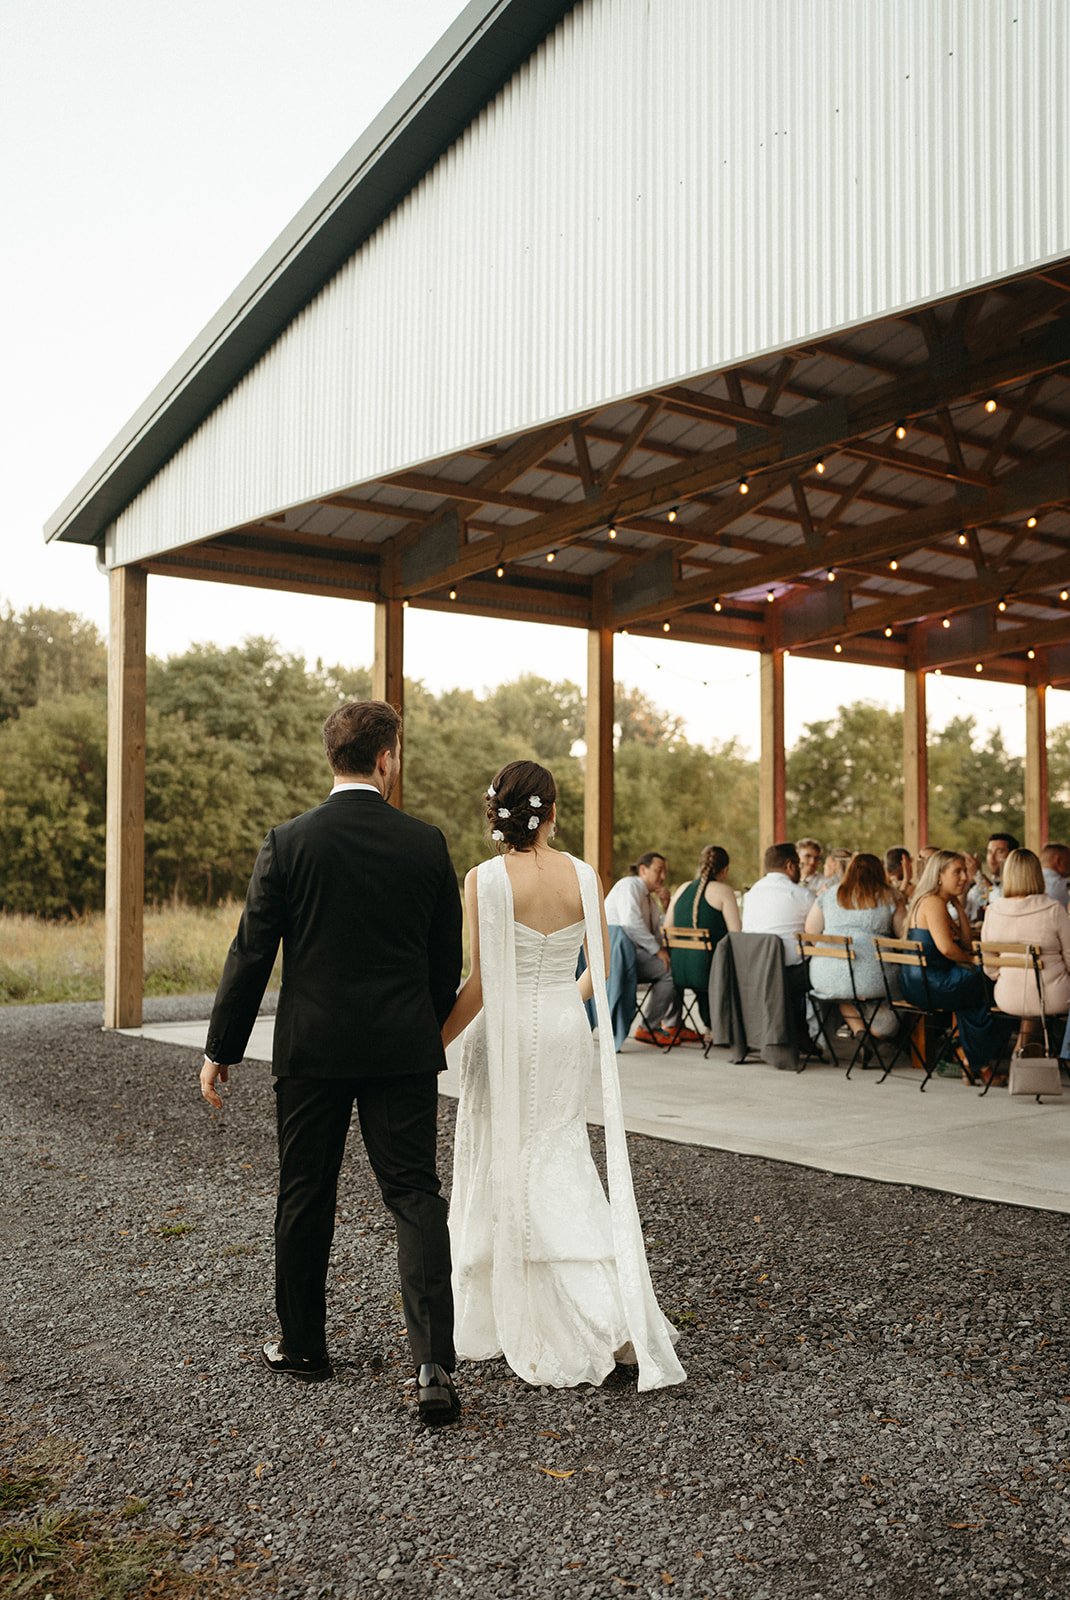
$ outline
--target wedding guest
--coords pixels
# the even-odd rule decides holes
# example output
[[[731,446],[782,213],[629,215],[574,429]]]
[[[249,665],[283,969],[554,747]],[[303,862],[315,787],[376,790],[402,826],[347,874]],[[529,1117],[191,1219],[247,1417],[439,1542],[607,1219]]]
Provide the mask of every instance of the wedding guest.
[[[900,895],[905,907],[912,897],[914,888],[913,875],[913,862],[909,852],[905,846],[890,847],[885,853],[884,864],[888,883]]]
[[[816,893],[819,887],[823,885],[823,875],[821,871],[821,863],[823,848],[818,840],[808,837],[796,841],[795,848],[799,857],[800,869],[800,884]]]
[[[819,897],[831,888],[839,888],[848,865],[852,858],[853,852],[843,847],[837,847],[830,850],[826,856],[824,864],[824,871],[813,890]]]
[[[984,1068],[1003,1053],[1009,1034],[1009,1020],[992,1015],[992,984],[974,961],[971,934],[961,898],[969,878],[963,854],[936,849],[925,865],[907,915],[907,937],[923,945],[927,965],[923,971],[905,965],[899,970],[902,996],[923,1009],[927,1004],[955,1014],[966,1061],[974,1077],[979,1078]],[[950,915],[952,906],[959,912],[955,919]]]
[[[605,899],[607,925],[619,927],[635,946],[637,979],[651,985],[645,1010],[648,1026],[636,1029],[635,1038],[644,1043],[660,1043],[677,1028],[682,1004],[671,973],[669,954],[662,941],[663,918],[661,900],[666,878],[666,858],[658,851],[648,851],[629,867],[629,873],[614,885]]]
[[[807,916],[815,901],[813,893],[801,883],[801,866],[797,847],[789,842],[770,845],[763,854],[764,875],[745,894],[742,913],[742,932],[778,933],[784,945],[786,966],[793,967],[801,962],[796,938],[803,930]]]
[[[964,903],[968,922],[975,924],[981,922],[986,905],[998,898],[1001,891],[1001,876],[1003,864],[1011,851],[1020,847],[1017,838],[1010,833],[998,832],[990,835],[986,845],[985,869],[978,867]]]
[[[810,962],[810,987],[819,998],[839,1000],[841,1013],[855,1039],[864,1032],[861,1016],[852,1001],[855,993],[860,1001],[885,999],[885,987],[873,940],[874,935],[902,937],[906,922],[906,905],[887,880],[881,863],[876,856],[862,852],[852,857],[839,886],[824,893],[807,915],[804,932],[811,937],[825,933],[852,937],[854,956],[854,992],[847,963],[833,957],[813,957]],[[888,1037],[896,1031],[897,1019],[886,1002],[875,1010],[869,1026],[876,1037]]]
[[[1046,894],[1065,908],[1070,909],[1070,892],[1068,888],[1067,880],[1070,875],[1070,847],[1060,843],[1048,843],[1042,849],[1040,857]]]
[[[704,1026],[710,1027],[708,988],[713,949],[729,931],[740,931],[742,924],[735,894],[726,880],[730,862],[729,853],[719,845],[707,845],[701,853],[696,878],[678,888],[670,903],[666,919],[667,926],[682,928],[706,928],[711,936],[711,951],[675,951],[673,958],[673,973],[677,984],[695,991]]]
[[[1070,1011],[1070,917],[1065,907],[1047,894],[1041,861],[1031,850],[1018,848],[1010,853],[1003,862],[1000,897],[986,909],[981,938],[986,942],[1020,942],[1040,947],[1042,968],[1040,974],[1046,1016],[1061,1016]],[[995,1001],[1001,1010],[1016,1018],[1035,1018],[1041,1015],[1036,975],[1032,967],[995,969],[985,965],[989,976],[995,978]]]

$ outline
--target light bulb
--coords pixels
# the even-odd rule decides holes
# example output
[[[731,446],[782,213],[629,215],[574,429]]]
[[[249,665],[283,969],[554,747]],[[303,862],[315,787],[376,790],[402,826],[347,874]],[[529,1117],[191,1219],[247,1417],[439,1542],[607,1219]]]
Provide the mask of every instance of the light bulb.
[[[408,599],[404,599],[402,603],[403,609],[407,609],[410,603]]]
[[[665,621],[662,626],[663,632],[666,633],[670,632],[670,628],[671,626],[669,622]]]
[[[823,459],[819,459],[815,465],[815,470],[818,475],[824,475],[825,471],[825,463]]]
[[[503,566],[499,565],[496,570],[496,574],[497,578],[502,579],[504,576],[504,572],[505,570]]]
[[[891,638],[893,635],[893,630],[890,626],[884,628],[884,636],[887,638]]]
[[[1035,650],[1031,648],[1027,653],[1027,658],[1030,660],[1034,660],[1036,654]]]
[[[1027,528],[1032,529],[1036,527],[1038,520],[1036,516],[1032,515],[1027,520],[1026,524]]]
[[[984,406],[986,413],[991,414],[997,410],[997,403],[995,399],[991,397],[985,401]]]
[[[1070,593],[1064,588],[1060,593],[1060,600],[1066,602],[1070,597]]]
[[[772,589],[767,592],[767,602],[771,604],[775,601],[775,593]]]
[[[968,538],[965,532],[960,532],[957,541],[959,546],[965,547],[968,542]]]
[[[744,476],[739,481],[738,488],[738,492],[742,495],[749,493],[749,486],[747,478]]]
[[[938,668],[934,669],[934,676],[942,676],[942,669]]]
[[[549,551],[546,555],[546,563],[551,564],[556,560],[556,551]]]
[[[997,604],[997,608],[1000,613],[1005,612],[1007,608],[1007,601],[1001,597]]]
[[[837,642],[834,646],[834,652],[837,654],[841,654],[843,648],[841,643]]]
[[[674,523],[676,521],[678,513],[678,508],[674,507],[667,512],[667,519],[670,523]]]
[[[892,559],[889,563],[889,569],[893,572],[897,571],[899,564],[896,559]]]
[[[713,605],[714,612],[719,613],[722,611],[722,603],[720,600],[716,600]]]
[[[895,436],[897,440],[901,441],[905,439],[907,431],[906,426],[902,421],[896,427],[895,432]]]
[[[979,662],[975,664],[975,672],[980,674],[983,670],[983,663]]]
[[[942,621],[942,627],[945,629],[949,629],[951,625],[950,619],[945,617]]]
[[[457,592],[454,588],[449,591],[449,599],[454,602],[457,598]]]
[[[827,581],[831,583],[835,581],[836,577],[834,569],[829,569],[827,573]]]
[[[617,530],[614,522],[610,522],[607,527],[607,532],[609,540],[615,540],[617,536]]]

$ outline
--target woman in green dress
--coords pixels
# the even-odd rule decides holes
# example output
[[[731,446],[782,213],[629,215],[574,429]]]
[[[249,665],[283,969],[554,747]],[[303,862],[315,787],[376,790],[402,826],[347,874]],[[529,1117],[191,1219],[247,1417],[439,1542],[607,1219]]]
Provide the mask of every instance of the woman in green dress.
[[[710,1028],[708,989],[712,950],[729,931],[741,931],[741,919],[735,893],[726,881],[730,860],[728,852],[719,845],[707,845],[702,852],[696,877],[676,890],[666,914],[666,924],[678,928],[705,927],[710,933],[712,947],[710,952],[676,950],[672,952],[672,973],[678,988],[691,988],[696,994],[704,1026]]]

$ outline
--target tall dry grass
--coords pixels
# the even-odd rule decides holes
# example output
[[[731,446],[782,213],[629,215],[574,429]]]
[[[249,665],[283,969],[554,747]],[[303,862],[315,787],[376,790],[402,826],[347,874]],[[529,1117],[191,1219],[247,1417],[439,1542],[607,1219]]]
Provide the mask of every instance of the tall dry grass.
[[[0,1004],[103,999],[104,918],[97,915],[71,922],[53,922],[26,916],[0,914]],[[145,993],[150,996],[213,991],[217,985],[227,951],[240,915],[240,904],[233,902],[209,909],[183,908],[145,909]],[[278,965],[270,983],[277,987],[279,972]]]

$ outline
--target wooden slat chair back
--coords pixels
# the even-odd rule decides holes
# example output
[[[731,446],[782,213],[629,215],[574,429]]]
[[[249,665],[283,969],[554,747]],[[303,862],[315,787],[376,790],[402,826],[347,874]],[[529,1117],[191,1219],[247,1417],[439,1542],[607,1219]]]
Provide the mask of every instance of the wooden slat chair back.
[[[883,1083],[900,1058],[909,1052],[924,1074],[920,1087],[924,1091],[943,1051],[954,1039],[957,1031],[953,1013],[933,1004],[927,977],[928,963],[924,946],[919,941],[875,935],[873,940],[882,974],[888,1003],[900,1021],[900,1036],[890,1061],[877,1081]],[[919,1006],[897,993],[892,982],[893,971],[908,967],[922,974],[925,1003]],[[917,1024],[935,1018],[940,1024],[940,1030],[924,1052],[918,1048],[915,1036]],[[972,1073],[966,1068],[968,1074],[973,1082]]]
[[[674,952],[688,953],[701,952],[712,956],[713,942],[709,928],[686,926],[680,927],[665,925],[662,930],[672,965]],[[685,1026],[701,1035],[707,1031],[697,1007],[698,995],[692,987],[677,983],[683,995],[683,1002],[680,1021],[672,1032],[665,1047],[667,1051],[673,1048]],[[704,1047],[704,1058],[708,1056],[712,1043],[712,1034]]]
[[[846,962],[852,996],[842,997],[843,1003],[851,1003],[862,1024],[862,1033],[855,1038],[855,1047],[846,1070],[847,1079],[859,1058],[866,1060],[870,1051],[883,1067],[883,1061],[879,1045],[871,1031],[873,1018],[882,1001],[859,999],[855,977],[856,954],[853,936],[823,933],[816,935],[797,934],[797,942],[801,958],[807,963],[808,977],[807,999],[817,1023],[818,1031],[826,1046],[832,1061],[836,1061],[834,1035],[830,1033],[829,1024],[831,1017],[840,1015],[841,1000],[818,995],[809,981],[809,962],[813,957]],[[807,1064],[813,1055],[816,1042],[812,1039],[803,1063]]]
[[[1047,1054],[1052,1054],[1047,1016],[1044,1009],[1043,969],[1044,961],[1040,947],[1026,942],[975,940],[973,944],[974,953],[980,965],[998,970],[1032,970],[1040,1004],[1040,1018]],[[996,1075],[993,1071],[979,1097],[985,1097]],[[994,1004],[990,1008],[994,1015],[1003,1016],[1010,1015]]]

